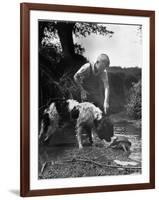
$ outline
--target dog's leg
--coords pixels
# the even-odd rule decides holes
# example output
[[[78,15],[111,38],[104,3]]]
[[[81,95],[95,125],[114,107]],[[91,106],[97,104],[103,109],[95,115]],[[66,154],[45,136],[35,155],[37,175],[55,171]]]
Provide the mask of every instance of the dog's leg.
[[[79,148],[80,149],[84,148],[83,147],[81,138],[82,130],[83,128],[80,126],[76,128],[76,135]]]
[[[90,130],[88,134],[90,144],[92,145],[93,143],[92,134]]]
[[[96,130],[94,126],[91,131],[91,136],[93,144],[95,142]]]

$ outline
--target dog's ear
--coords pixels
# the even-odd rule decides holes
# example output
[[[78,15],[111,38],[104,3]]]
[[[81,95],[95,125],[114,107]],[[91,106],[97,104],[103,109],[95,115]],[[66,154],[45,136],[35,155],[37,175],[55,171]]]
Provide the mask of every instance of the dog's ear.
[[[79,116],[79,109],[78,109],[75,107],[71,110],[70,115],[72,119],[77,119]]]

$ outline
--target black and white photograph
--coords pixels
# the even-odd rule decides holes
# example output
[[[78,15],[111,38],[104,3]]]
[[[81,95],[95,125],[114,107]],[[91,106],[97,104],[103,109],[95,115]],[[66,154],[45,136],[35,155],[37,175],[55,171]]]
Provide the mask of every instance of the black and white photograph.
[[[38,179],[76,178],[81,177],[112,176],[138,175],[142,174],[142,79],[143,57],[143,28],[142,24],[136,24],[89,22],[85,21],[42,20],[38,19],[38,133]]]
[[[21,82],[21,196],[68,194],[130,190],[154,188],[155,166],[155,131],[154,127],[155,117],[154,96],[155,92],[154,85],[155,75],[154,71],[155,61],[155,45],[154,41],[155,31],[155,13],[151,11],[90,7],[43,4],[29,4],[23,3],[21,7]]]

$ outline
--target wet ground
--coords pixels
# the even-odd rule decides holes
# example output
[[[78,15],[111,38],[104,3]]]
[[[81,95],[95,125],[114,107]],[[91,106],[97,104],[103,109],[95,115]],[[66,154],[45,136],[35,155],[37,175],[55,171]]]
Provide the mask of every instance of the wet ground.
[[[122,114],[111,116],[114,126],[114,135],[116,136],[123,135],[128,138],[132,145],[131,144],[130,152],[125,152],[121,149],[116,149],[108,148],[109,144],[105,144],[97,137],[95,138],[95,142],[92,147],[89,144],[87,139],[83,138],[84,144],[84,148],[81,150],[79,150],[74,133],[74,131],[71,126],[66,127],[64,130],[60,130],[52,139],[47,145],[39,148],[39,178],[42,179],[56,178],[77,177],[100,176],[108,175],[112,175],[137,174],[142,172],[142,168],[141,163],[142,163],[141,152],[141,123],[138,121],[133,121],[123,117]],[[131,165],[135,163],[135,166]]]

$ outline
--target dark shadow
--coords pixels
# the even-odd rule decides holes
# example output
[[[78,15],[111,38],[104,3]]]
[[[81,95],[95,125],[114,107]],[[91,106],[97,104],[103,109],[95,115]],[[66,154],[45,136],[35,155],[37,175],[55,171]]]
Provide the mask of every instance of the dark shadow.
[[[9,189],[9,192],[17,196],[20,196],[20,191],[15,189],[11,189],[10,191]]]

